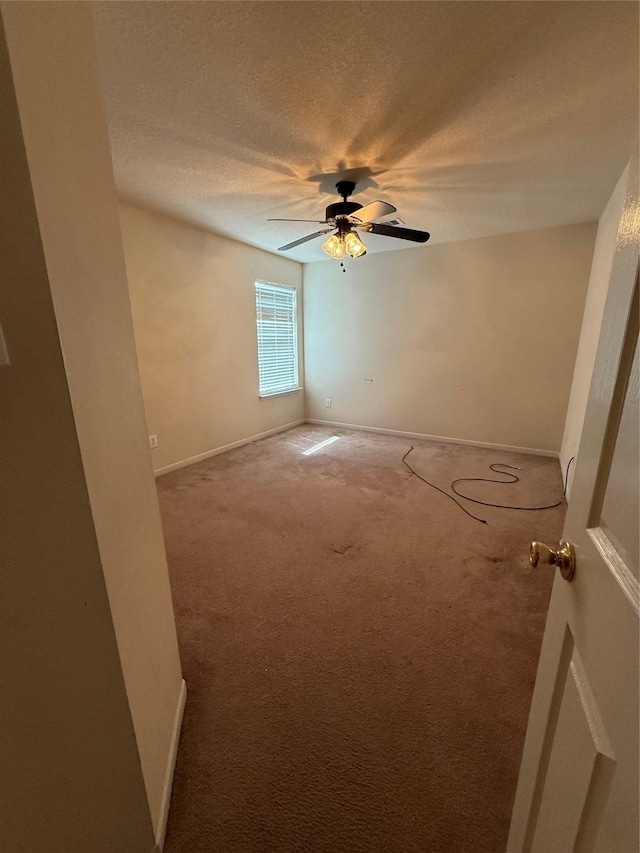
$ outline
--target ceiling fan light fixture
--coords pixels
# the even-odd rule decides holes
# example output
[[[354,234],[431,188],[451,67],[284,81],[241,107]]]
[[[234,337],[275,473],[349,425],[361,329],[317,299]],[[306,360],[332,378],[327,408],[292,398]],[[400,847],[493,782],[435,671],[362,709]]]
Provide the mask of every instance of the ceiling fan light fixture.
[[[334,259],[343,259],[345,252],[345,243],[341,235],[334,233],[322,245],[322,250]]]
[[[366,253],[366,247],[356,232],[350,231],[345,236],[345,251],[353,258],[360,257]]]
[[[367,253],[366,247],[354,229],[360,229],[368,233],[424,244],[430,237],[430,233],[404,227],[401,220],[378,222],[377,220],[396,212],[396,208],[387,202],[376,200],[363,206],[358,203],[347,200],[356,188],[352,181],[339,181],[335,187],[343,200],[327,206],[324,220],[268,220],[273,221],[317,222],[329,226],[279,247],[278,251],[288,251],[328,233],[333,232],[322,246],[323,251],[332,258],[342,260],[346,254],[353,258],[361,257]]]

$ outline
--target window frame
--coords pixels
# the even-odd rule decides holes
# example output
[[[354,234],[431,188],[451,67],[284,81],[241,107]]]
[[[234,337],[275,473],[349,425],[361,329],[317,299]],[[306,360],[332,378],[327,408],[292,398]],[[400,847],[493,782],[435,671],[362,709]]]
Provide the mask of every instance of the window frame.
[[[298,291],[295,286],[282,284],[262,279],[255,279],[254,286],[255,327],[256,341],[256,349],[258,373],[258,395],[261,400],[292,393],[303,389],[300,379],[299,352],[298,311]],[[285,291],[292,294],[292,316],[293,320],[292,325],[294,345],[294,366],[295,384],[290,387],[263,391],[261,385],[260,349],[260,336],[258,306],[259,288],[270,289],[276,291]]]

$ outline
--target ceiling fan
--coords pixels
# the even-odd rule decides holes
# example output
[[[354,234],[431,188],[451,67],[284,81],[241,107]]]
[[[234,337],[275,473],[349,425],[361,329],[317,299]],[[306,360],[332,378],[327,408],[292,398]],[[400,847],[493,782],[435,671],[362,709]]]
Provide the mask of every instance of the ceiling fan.
[[[374,221],[396,212],[396,208],[387,202],[376,200],[364,206],[356,202],[346,200],[354,193],[356,185],[353,181],[337,181],[336,190],[343,200],[329,205],[325,212],[325,220],[271,219],[266,221],[307,222],[314,222],[330,226],[280,247],[277,251],[287,251],[315,238],[333,232],[331,236],[322,244],[322,249],[333,258],[341,260],[347,254],[354,258],[366,254],[366,247],[355,229],[366,232],[425,244],[431,235],[427,232],[400,227],[389,222],[383,223]]]

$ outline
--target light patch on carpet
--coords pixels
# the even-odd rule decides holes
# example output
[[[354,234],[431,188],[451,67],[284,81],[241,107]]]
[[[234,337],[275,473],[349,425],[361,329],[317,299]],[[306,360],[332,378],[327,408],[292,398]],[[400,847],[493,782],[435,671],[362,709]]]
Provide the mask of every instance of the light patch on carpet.
[[[340,438],[337,436],[333,436],[323,441],[318,443],[302,453],[307,456],[314,453],[318,450],[327,446],[338,440]]]

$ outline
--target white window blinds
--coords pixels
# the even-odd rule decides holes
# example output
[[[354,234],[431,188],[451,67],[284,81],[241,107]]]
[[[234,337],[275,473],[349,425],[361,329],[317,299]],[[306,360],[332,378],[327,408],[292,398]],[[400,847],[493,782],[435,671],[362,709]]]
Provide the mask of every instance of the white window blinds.
[[[262,397],[286,392],[299,388],[296,294],[296,289],[264,282],[255,282],[259,376],[259,395]]]

